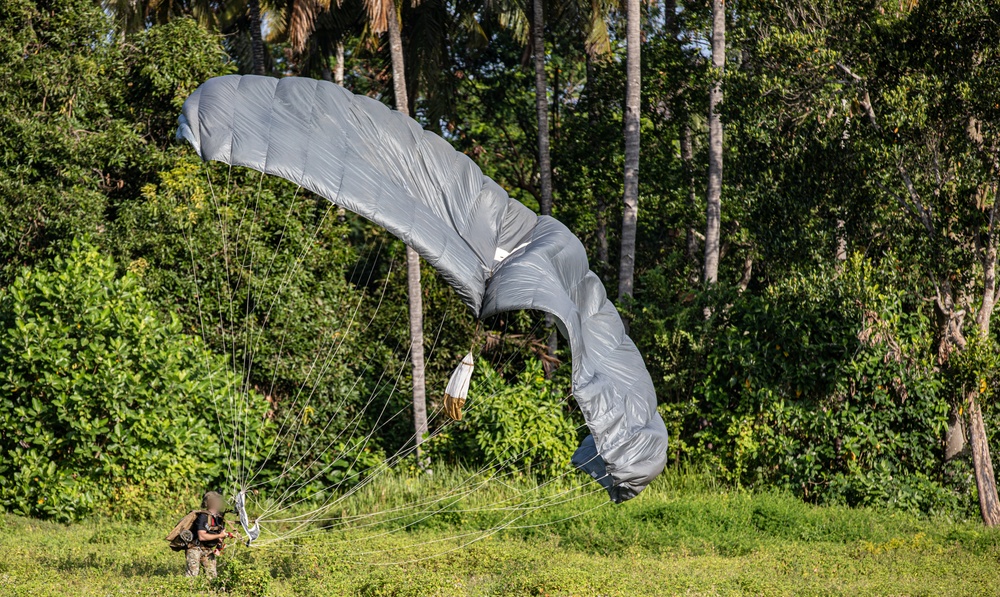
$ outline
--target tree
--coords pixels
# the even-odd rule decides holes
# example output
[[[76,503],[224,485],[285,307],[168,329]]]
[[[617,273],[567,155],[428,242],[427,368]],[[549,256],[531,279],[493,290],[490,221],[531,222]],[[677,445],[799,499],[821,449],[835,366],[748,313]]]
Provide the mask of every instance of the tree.
[[[268,33],[266,41],[271,44],[287,44],[291,52],[289,58],[290,70],[299,76],[319,76],[325,80],[344,86],[344,41],[358,32],[360,22],[364,22],[365,8],[361,1],[352,0],[332,2],[328,0],[285,0],[276,6],[272,1]],[[335,64],[331,69],[331,58]]]
[[[639,0],[628,0],[627,7],[626,41],[627,45],[626,82],[624,121],[625,155],[623,209],[619,277],[619,301],[633,297],[638,209],[638,178],[640,143],[641,47],[641,4]]]
[[[723,171],[723,126],[719,109],[723,99],[722,82],[726,62],[725,19],[725,0],[712,0],[712,35],[711,39],[712,55],[713,83],[709,98],[709,176],[706,199],[706,220],[704,274],[703,280],[707,284],[713,284],[717,281],[720,256],[721,202]]]
[[[218,411],[240,382],[227,368],[225,358],[211,352],[198,337],[185,335],[179,318],[164,319],[144,291],[139,274],[128,272],[119,277],[114,262],[89,247],[75,243],[66,258],[56,258],[49,266],[23,270],[0,294],[0,362],[3,372],[0,384],[0,504],[16,512],[66,521],[77,519],[128,491],[147,499],[157,492],[174,492],[187,489],[186,484],[216,483],[225,472],[226,430],[219,425]],[[263,400],[247,418],[254,434],[261,430]]]
[[[997,224],[997,181],[1000,174],[1000,96],[995,82],[1000,76],[1000,64],[992,56],[1000,42],[995,25],[1000,9],[996,4],[961,4],[931,0],[892,8],[827,6],[818,13],[779,2],[760,2],[740,20],[749,25],[740,59],[749,66],[738,77],[757,82],[735,101],[734,115],[745,121],[749,111],[759,110],[759,116],[742,124],[742,135],[753,140],[737,149],[744,159],[770,162],[755,175],[765,186],[794,196],[785,206],[798,209],[798,221],[769,226],[765,234],[787,240],[782,228],[819,228],[818,215],[829,243],[822,253],[833,257],[844,243],[905,261],[898,268],[910,282],[908,292],[929,307],[927,350],[938,381],[951,396],[952,406],[966,416],[981,517],[988,526],[1000,525],[1000,510],[983,407],[996,377],[996,334],[990,325],[996,298]],[[813,252],[820,237],[810,230],[798,234],[799,247],[775,246],[771,253]],[[900,403],[897,408],[908,411],[913,407]]]
[[[252,53],[253,74],[260,75],[265,75],[265,52],[262,37],[261,9],[259,0],[247,0],[247,13],[249,20],[249,24]]]
[[[407,274],[409,305],[410,355],[412,366],[413,406],[415,438],[418,459],[422,457],[420,445],[428,432],[425,386],[422,291],[421,286],[420,257],[413,248],[407,247]],[[409,105],[405,73],[404,52],[401,31],[401,24],[394,0],[368,0],[366,6],[373,31],[379,33],[387,30],[389,39],[389,47],[392,64],[392,78],[396,110],[409,116]]]
[[[101,6],[114,18],[116,31],[126,34],[135,34],[154,24],[165,24],[178,19],[193,18],[207,30],[227,34],[240,33],[239,37],[230,35],[225,44],[244,69],[248,68],[253,74],[264,75],[266,71],[266,52],[262,35],[261,5],[259,0],[246,0],[242,2],[226,2],[222,3],[205,0],[162,2],[158,0],[101,0]],[[249,58],[246,52],[246,40],[241,34],[247,34],[249,38]]]
[[[552,216],[553,198],[552,167],[550,149],[548,91],[546,68],[544,30],[545,26],[543,0],[532,0],[531,36],[535,82],[535,100],[537,124],[537,147],[541,198],[540,203],[541,215]],[[552,328],[548,340],[548,354],[554,356],[558,348],[558,334],[554,326],[554,320],[551,315],[546,315],[546,323]]]
[[[543,0],[532,0],[531,39],[535,80],[535,100],[538,130],[537,137],[540,191],[540,211],[542,215],[551,215],[553,206],[553,194],[552,169],[550,151],[549,120],[548,89],[546,69],[545,41],[544,36],[545,26]]]

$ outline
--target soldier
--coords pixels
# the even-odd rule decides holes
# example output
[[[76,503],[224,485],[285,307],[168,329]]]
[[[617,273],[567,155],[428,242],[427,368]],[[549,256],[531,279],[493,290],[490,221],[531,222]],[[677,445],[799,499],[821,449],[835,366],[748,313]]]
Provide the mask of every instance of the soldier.
[[[192,539],[188,544],[186,551],[186,576],[191,577],[197,576],[201,567],[205,569],[206,575],[210,578],[216,577],[216,555],[221,552],[222,541],[228,537],[236,537],[231,533],[225,531],[222,513],[224,503],[222,495],[212,490],[204,494],[202,502],[202,512],[198,514],[191,529]]]

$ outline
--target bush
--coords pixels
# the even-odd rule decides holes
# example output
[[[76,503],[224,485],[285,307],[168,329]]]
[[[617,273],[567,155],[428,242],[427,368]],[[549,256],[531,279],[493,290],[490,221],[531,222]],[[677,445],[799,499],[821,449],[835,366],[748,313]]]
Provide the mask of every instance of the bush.
[[[431,443],[432,456],[452,460],[462,460],[464,464],[477,468],[486,465],[522,471],[527,474],[548,475],[565,472],[578,443],[577,426],[561,396],[555,393],[553,383],[545,378],[540,360],[531,360],[514,384],[505,379],[484,360],[480,359],[472,382],[462,421],[451,428],[450,432],[437,435]]]
[[[266,597],[270,588],[271,578],[269,571],[262,565],[258,564],[253,555],[245,549],[238,549],[234,554],[219,560],[218,576],[212,581],[212,585],[219,590],[243,597]]]
[[[65,520],[79,519],[97,507],[114,509],[118,505],[142,515],[142,503],[193,483],[204,486],[219,480],[225,466],[217,409],[228,410],[237,380],[227,373],[225,361],[209,352],[198,338],[183,334],[176,318],[163,319],[154,309],[135,273],[118,277],[113,261],[76,242],[67,258],[57,258],[49,268],[24,269],[9,287],[0,291],[0,500],[6,509],[22,514]],[[246,420],[257,427],[262,418],[257,412]]]
[[[890,257],[877,267],[858,256],[839,270],[823,267],[809,275],[792,275],[762,292],[700,297],[658,331],[653,362],[672,401],[660,408],[672,432],[671,457],[705,463],[727,481],[744,486],[779,486],[811,500],[859,505],[879,504],[910,510],[956,510],[964,502],[944,471],[941,444],[951,408],[941,373],[932,359],[932,309],[892,284],[897,268]],[[729,305],[704,321],[703,304]]]

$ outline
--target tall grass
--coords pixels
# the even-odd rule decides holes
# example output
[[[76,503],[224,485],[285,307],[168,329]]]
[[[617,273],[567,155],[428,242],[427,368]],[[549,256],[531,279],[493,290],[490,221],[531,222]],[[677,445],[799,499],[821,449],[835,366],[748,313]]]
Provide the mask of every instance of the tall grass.
[[[455,468],[416,477],[400,472],[381,476],[357,492],[324,523],[310,527],[314,532],[256,547],[230,546],[219,564],[223,579],[215,583],[180,578],[183,556],[169,551],[162,539],[179,512],[164,512],[160,522],[123,522],[100,517],[71,527],[12,516],[0,516],[0,595],[191,595],[209,592],[238,595],[506,595],[849,594],[856,595],[914,594],[989,595],[1000,582],[1000,535],[974,521],[949,520],[881,510],[810,506],[787,494],[726,489],[698,471],[669,471],[637,498],[621,505],[609,504],[606,495],[576,475],[548,483],[525,476],[480,477],[481,487],[437,512],[426,506],[428,499],[452,494],[475,474]],[[525,515],[505,527],[513,512]],[[544,508],[530,509],[547,500],[555,502]],[[374,512],[379,524],[367,524]],[[408,509],[416,501],[426,505]]]

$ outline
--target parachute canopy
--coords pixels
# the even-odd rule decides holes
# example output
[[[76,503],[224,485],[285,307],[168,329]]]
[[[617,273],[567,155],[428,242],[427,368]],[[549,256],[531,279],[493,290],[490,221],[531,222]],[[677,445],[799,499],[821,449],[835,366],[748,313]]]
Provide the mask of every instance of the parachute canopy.
[[[551,217],[539,216],[512,198],[467,157],[405,115],[392,111],[374,99],[351,93],[332,83],[310,79],[231,75],[210,79],[193,92],[184,104],[177,137],[187,139],[202,158],[250,168],[290,180],[379,225],[416,250],[454,288],[463,301],[480,319],[510,310],[536,309],[553,315],[572,352],[573,392],[591,433],[574,454],[573,463],[602,483],[615,503],[634,497],[662,471],[666,462],[667,430],[656,409],[655,391],[643,361],[597,276],[591,272],[583,245],[567,227]]]

